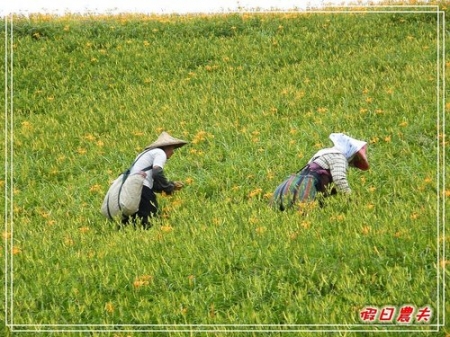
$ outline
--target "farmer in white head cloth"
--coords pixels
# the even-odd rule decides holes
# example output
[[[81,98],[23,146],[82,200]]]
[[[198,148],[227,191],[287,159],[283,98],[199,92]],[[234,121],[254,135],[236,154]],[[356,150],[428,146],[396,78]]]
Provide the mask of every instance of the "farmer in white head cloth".
[[[320,150],[310,159],[307,165],[298,172],[292,175],[276,188],[270,204],[278,207],[281,211],[300,203],[314,200],[318,193],[327,196],[338,193],[347,194],[352,193],[347,180],[347,171],[348,167],[355,167],[361,170],[368,170],[369,166],[367,158],[367,143],[353,138],[341,133],[332,133],[329,137],[335,146]]]
[[[164,192],[171,195],[173,192],[182,188],[183,184],[177,181],[169,181],[164,174],[164,167],[167,161],[173,154],[175,150],[187,144],[188,142],[180,139],[174,138],[166,132],[162,132],[157,139],[157,140],[146,147],[144,154],[140,156],[131,169],[130,175],[137,173],[145,175],[139,208],[137,212],[130,216],[125,216],[121,219],[123,224],[127,224],[130,220],[135,223],[138,217],[144,228],[151,228],[150,218],[154,216],[158,213],[158,205],[155,192],[158,193]],[[152,167],[147,173],[142,172],[143,168]]]

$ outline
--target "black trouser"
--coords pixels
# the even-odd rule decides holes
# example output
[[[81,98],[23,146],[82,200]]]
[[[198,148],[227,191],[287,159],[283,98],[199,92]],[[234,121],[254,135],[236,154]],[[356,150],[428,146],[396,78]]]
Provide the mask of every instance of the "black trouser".
[[[138,219],[144,228],[147,229],[151,227],[150,218],[155,217],[158,212],[158,206],[157,202],[156,195],[150,188],[144,185],[142,191],[138,212],[130,216],[124,216],[122,219],[122,224],[128,224],[130,221],[135,225]]]

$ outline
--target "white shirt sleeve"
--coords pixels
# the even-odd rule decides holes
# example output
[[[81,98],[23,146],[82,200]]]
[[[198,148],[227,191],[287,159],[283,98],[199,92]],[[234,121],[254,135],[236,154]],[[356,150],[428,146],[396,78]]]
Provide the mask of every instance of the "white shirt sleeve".
[[[163,168],[167,160],[166,153],[161,149],[157,148],[149,151],[143,155],[133,167],[130,173],[133,174],[137,173],[142,170],[146,167],[151,166],[158,166]],[[144,185],[152,189],[153,185],[152,170],[150,170],[146,172],[147,174],[146,178],[144,181]]]
[[[167,157],[165,151],[161,149],[158,148],[154,150],[153,166],[158,166],[162,168],[164,168],[164,166],[167,160]]]

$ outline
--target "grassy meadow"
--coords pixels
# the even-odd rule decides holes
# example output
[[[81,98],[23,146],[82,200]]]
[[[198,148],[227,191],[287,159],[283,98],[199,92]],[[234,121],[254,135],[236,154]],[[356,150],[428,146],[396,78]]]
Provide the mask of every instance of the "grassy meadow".
[[[21,330],[23,335],[54,335],[56,331],[68,336],[136,336],[146,334],[179,336],[191,334],[209,336],[280,334],[310,335],[307,329],[322,335],[370,335],[387,330],[389,336],[449,336],[450,328],[441,326],[450,310],[444,303],[443,285],[448,257],[442,256],[447,238],[440,235],[445,208],[439,197],[448,193],[440,176],[443,167],[442,91],[442,47],[436,33],[442,33],[437,14],[408,8],[411,12],[388,11],[381,13],[368,10],[318,13],[239,13],[208,15],[82,15],[14,17],[13,27],[13,114],[0,122],[4,131],[13,123],[14,136],[12,144],[6,131],[2,159],[13,166],[13,176],[2,174],[5,227],[0,255],[5,259],[2,311],[5,315],[5,336]],[[170,158],[165,169],[168,179],[184,181],[186,187],[174,196],[157,196],[163,213],[150,230],[119,229],[100,215],[100,205],[110,182],[131,164],[135,156],[164,130],[191,142]],[[329,199],[326,206],[281,213],[267,206],[272,192],[287,176],[301,168],[318,149],[332,145],[327,135],[339,131],[368,142],[369,172],[350,169],[348,179],[354,195],[349,203],[337,197]],[[408,306],[433,308],[431,322],[407,324],[364,323],[359,316],[364,307]],[[2,34],[2,51],[8,46]]]

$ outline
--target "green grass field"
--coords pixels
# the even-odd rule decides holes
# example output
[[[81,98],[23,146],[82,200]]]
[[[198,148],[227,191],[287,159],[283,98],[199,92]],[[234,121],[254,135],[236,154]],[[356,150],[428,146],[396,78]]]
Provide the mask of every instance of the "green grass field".
[[[5,314],[5,335],[24,330],[24,335],[54,335],[56,331],[71,336],[136,336],[148,333],[177,336],[193,334],[206,336],[280,334],[284,331],[306,336],[309,329],[320,335],[367,336],[388,329],[388,336],[448,336],[450,329],[442,326],[450,312],[443,290],[448,261],[444,248],[449,238],[442,235],[445,205],[442,199],[450,189],[443,184],[444,160],[443,98],[443,55],[441,15],[408,6],[405,13],[389,7],[384,13],[370,10],[318,13],[247,13],[171,16],[118,15],[14,17],[13,28],[13,110],[1,123],[5,141],[1,156],[8,171],[2,175],[5,226],[0,256],[5,260],[2,310]],[[100,205],[110,182],[131,164],[135,156],[163,130],[191,142],[172,157],[165,168],[168,178],[185,182],[185,188],[174,196],[158,196],[163,213],[150,230],[118,229],[100,215]],[[340,131],[368,142],[370,171],[349,170],[349,181],[354,193],[351,202],[330,198],[325,208],[312,207],[304,212],[278,212],[267,206],[272,192],[285,177],[301,168],[318,149],[332,145],[327,135]],[[406,305],[433,309],[430,322],[406,324],[363,323],[359,315],[366,306],[400,308]],[[10,40],[3,35],[1,49],[8,51]]]

